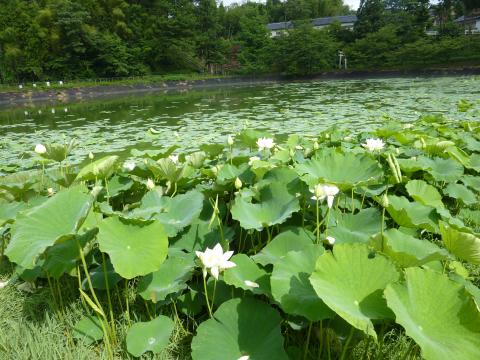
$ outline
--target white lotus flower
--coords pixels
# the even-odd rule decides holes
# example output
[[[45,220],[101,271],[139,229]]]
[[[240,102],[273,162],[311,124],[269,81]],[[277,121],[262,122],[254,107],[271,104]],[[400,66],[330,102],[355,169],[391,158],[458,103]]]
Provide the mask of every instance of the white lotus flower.
[[[45,154],[47,151],[46,147],[42,144],[37,144],[34,151],[38,154]]]
[[[20,84],[19,87],[19,89],[23,89],[23,85]]]
[[[227,143],[230,147],[231,146],[234,144],[234,138],[230,135],[228,135],[227,139]]]
[[[333,203],[334,197],[338,194],[339,190],[338,186],[333,185],[323,184],[317,184],[314,189],[310,189],[310,191],[315,195],[311,197],[314,200],[321,201],[325,199],[326,197],[328,206],[330,209],[333,205]]]
[[[94,158],[94,154],[91,152],[89,152],[88,156],[90,160],[93,160]]]
[[[260,151],[273,148],[275,145],[273,139],[269,138],[259,138],[256,143]]]
[[[55,112],[55,109],[52,108],[51,111],[52,114],[55,114],[56,110]]]
[[[59,85],[63,85],[63,81],[60,80],[59,83]]]
[[[24,111],[25,116],[28,116],[29,115],[27,111]]]
[[[146,185],[149,190],[151,190],[155,188],[155,183],[152,179],[148,178]]]
[[[68,108],[64,108],[64,112],[67,113],[68,112]]]
[[[235,181],[235,185],[234,183],[236,189],[239,190],[241,189],[243,185],[241,180],[239,180],[241,179],[237,177]]]
[[[48,196],[53,196],[55,192],[53,188],[48,188],[47,190]]]
[[[46,84],[47,87],[51,87],[49,86],[51,85],[49,81],[47,81]]]
[[[403,129],[409,129],[414,127],[414,125],[410,123],[407,123],[403,125]]]
[[[131,161],[127,161],[123,163],[123,168],[128,171],[133,171],[135,168],[136,167],[135,162]]]
[[[168,157],[173,163],[177,164],[179,159],[179,156],[177,155],[171,155]]]
[[[36,83],[33,83],[32,85],[35,89],[37,87]]]
[[[7,286],[9,281],[0,281],[0,289],[2,289]]]
[[[208,269],[212,275],[217,281],[220,272],[226,269],[232,268],[237,265],[233,262],[229,261],[229,260],[233,254],[233,251],[228,251],[224,253],[221,245],[218,243],[213,249],[207,248],[204,252],[196,251],[196,254],[200,259],[203,265],[203,273],[205,277]]]
[[[373,152],[374,151],[381,150],[385,147],[385,143],[380,139],[368,139],[365,141],[367,142],[361,145],[368,150]]]
[[[255,282],[249,280],[245,280],[244,283],[246,286],[254,288],[258,288],[259,286],[259,284]]]
[[[250,166],[256,161],[262,160],[259,158],[261,157],[254,156],[252,157],[250,157],[249,160],[248,165],[250,165]]]
[[[335,241],[336,243],[336,238],[335,238],[331,236],[327,236],[326,239],[330,245],[334,245]]]
[[[251,358],[247,355],[243,355],[245,356],[242,356],[236,360],[248,360]]]

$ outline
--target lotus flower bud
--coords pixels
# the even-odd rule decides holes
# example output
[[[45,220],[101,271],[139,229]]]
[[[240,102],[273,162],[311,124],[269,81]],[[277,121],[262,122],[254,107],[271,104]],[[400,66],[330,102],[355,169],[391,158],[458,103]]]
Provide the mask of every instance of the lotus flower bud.
[[[239,190],[241,189],[243,185],[241,180],[239,180],[241,179],[237,177],[235,181],[235,187],[238,191]]]
[[[89,159],[92,160],[94,159],[94,155],[91,151],[88,155]]]
[[[54,194],[54,189],[52,188],[48,188],[47,190],[48,196],[53,196]]]
[[[233,146],[234,142],[234,138],[230,135],[228,135],[227,140],[227,142],[229,146]]]
[[[315,150],[318,150],[319,148],[320,147],[318,142],[316,141],[315,140],[313,147]]]
[[[327,236],[326,238],[327,242],[331,245],[335,245],[333,244],[337,241],[336,240],[335,238],[331,236]]]
[[[155,188],[155,182],[151,179],[149,178],[147,181],[146,185],[149,190],[151,190]]]
[[[46,147],[42,144],[37,144],[35,147],[35,151],[36,153],[42,155],[40,154],[45,154],[47,150],[46,151]]]

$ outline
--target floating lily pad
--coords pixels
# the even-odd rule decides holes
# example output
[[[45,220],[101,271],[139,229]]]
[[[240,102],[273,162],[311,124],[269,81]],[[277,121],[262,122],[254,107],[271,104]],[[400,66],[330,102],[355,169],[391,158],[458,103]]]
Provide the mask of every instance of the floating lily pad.
[[[20,213],[12,227],[12,236],[5,253],[11,260],[26,269],[34,269],[37,258],[49,247],[68,238],[74,236],[82,224],[91,208],[93,200],[92,196],[83,192],[84,187],[74,187],[60,192],[42,204],[28,211]]]
[[[460,179],[463,174],[464,170],[463,166],[456,161],[452,159],[433,158],[433,160],[428,158],[422,158],[418,160],[423,162],[427,168],[427,172],[437,181],[454,182]]]
[[[274,265],[271,278],[272,294],[275,300],[279,302],[283,310],[288,314],[305,316],[309,321],[317,321],[332,317],[334,314],[330,308],[321,300],[313,288],[309,280],[310,276],[315,269],[315,265],[319,256],[324,253],[324,248],[320,245],[315,245],[311,244],[300,251],[291,251],[287,253],[285,257],[279,260]]]
[[[315,269],[310,278],[311,283],[317,294],[332,310],[353,326],[376,338],[377,336],[371,320],[378,319],[392,318],[393,314],[387,307],[382,295],[387,284],[398,280],[399,275],[394,265],[382,255],[371,256],[367,245],[355,243],[356,244],[342,244],[334,246],[333,253],[327,252],[318,258]]]
[[[146,352],[150,351],[155,354],[162,352],[167,347],[174,328],[174,322],[167,316],[160,315],[156,318],[148,322],[140,322],[133,324],[127,333],[126,340],[127,349],[130,354],[136,357],[140,356]]]
[[[230,300],[222,304],[214,314],[214,318],[204,321],[197,329],[197,333],[192,342],[192,359],[196,360],[255,359],[264,359],[287,360],[288,358],[283,346],[283,340],[280,327],[282,320],[278,312],[268,305],[258,300],[250,298]]]
[[[417,268],[410,268],[405,270],[406,274],[406,284],[389,284],[384,292],[389,306],[395,313],[397,322],[405,328],[407,335],[414,339],[422,349],[422,357],[428,360],[448,360],[452,359],[477,360],[480,355],[480,314],[471,296],[462,285],[449,280],[446,276],[433,271]]]
[[[162,224],[156,221],[149,224],[138,224],[123,222],[117,217],[112,217],[103,220],[99,225],[99,229],[98,240],[101,251],[109,254],[111,261],[116,272],[126,279],[130,279],[157,271],[167,256],[168,244],[168,239]]]

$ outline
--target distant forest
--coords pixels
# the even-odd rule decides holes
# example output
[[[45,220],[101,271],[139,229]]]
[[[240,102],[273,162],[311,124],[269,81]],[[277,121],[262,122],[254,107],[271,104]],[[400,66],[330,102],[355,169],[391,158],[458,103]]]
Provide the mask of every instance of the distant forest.
[[[480,8],[480,0],[443,0],[436,4],[430,4],[428,0],[362,0],[357,12],[351,10],[340,0],[267,0],[266,4],[250,2],[240,5],[234,4],[227,7],[211,0],[0,0],[0,79],[2,83],[55,79],[78,79],[172,73],[291,74],[302,75],[332,70],[338,66],[338,52],[343,51],[348,60],[349,67],[355,69],[417,68],[423,67],[480,64],[480,35],[465,35],[463,28],[453,21],[457,16],[472,14]],[[358,20],[353,31],[334,24],[320,31],[313,29],[308,19],[345,14],[357,14]],[[279,21],[294,21],[295,26],[285,34],[272,38],[265,24]],[[426,29],[437,30],[437,36],[426,36]]]

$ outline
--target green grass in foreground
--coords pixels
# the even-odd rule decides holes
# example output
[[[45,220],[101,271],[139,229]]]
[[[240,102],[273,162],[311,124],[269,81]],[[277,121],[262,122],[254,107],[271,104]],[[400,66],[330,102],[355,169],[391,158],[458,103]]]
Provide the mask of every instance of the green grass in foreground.
[[[226,77],[221,75],[217,75],[194,73],[188,73],[184,74],[170,74],[160,75],[138,76],[134,76],[126,78],[104,78],[88,80],[73,80],[71,81],[65,80],[61,86],[58,81],[51,81],[51,86],[46,86],[46,81],[40,81],[36,82],[37,87],[33,87],[31,82],[23,84],[23,88],[21,90],[18,85],[6,84],[0,84],[0,92],[22,92],[24,93],[51,90],[55,90],[59,91],[67,89],[100,86],[125,85],[136,85],[143,84],[148,85],[169,81],[191,81]]]
[[[103,346],[87,345],[72,338],[71,330],[85,312],[76,290],[65,281],[60,284],[64,294],[64,311],[61,318],[53,311],[55,307],[47,284],[38,283],[38,288],[31,293],[18,289],[17,286],[23,287],[24,282],[20,280],[13,285],[9,285],[0,290],[0,359],[5,360],[99,360],[108,359],[108,355]],[[185,336],[177,322],[172,337],[170,346],[161,354],[147,353],[139,359],[179,360],[188,359],[190,336]],[[119,339],[124,339],[129,326],[125,316],[117,319],[116,328]],[[130,311],[131,321],[135,322],[146,318],[145,311],[132,304]],[[121,343],[115,347],[115,359],[135,359],[126,351],[125,344]],[[11,268],[4,257],[0,270],[0,281],[4,281],[11,277]]]

